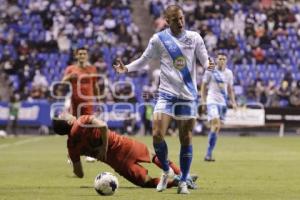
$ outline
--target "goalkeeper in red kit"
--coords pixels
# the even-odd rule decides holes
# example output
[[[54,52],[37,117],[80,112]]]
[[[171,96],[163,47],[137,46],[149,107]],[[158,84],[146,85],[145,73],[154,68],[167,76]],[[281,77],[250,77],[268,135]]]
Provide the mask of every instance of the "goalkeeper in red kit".
[[[97,77],[99,76],[97,73],[96,67],[91,65],[88,61],[89,56],[88,55],[88,50],[84,48],[80,48],[75,51],[75,55],[77,62],[74,64],[69,66],[65,69],[63,78],[62,79],[63,82],[68,82],[72,85],[71,108],[71,112],[74,116],[87,115],[93,114],[93,105],[96,98],[99,97],[99,87],[97,83]]]

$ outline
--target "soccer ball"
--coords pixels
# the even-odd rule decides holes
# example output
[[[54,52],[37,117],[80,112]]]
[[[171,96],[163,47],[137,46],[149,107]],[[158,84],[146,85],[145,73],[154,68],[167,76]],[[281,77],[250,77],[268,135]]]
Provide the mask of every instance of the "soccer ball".
[[[94,184],[94,188],[98,194],[107,196],[108,195],[113,195],[117,189],[119,185],[118,180],[116,176],[109,172],[103,172],[99,174],[98,174],[95,179]]]

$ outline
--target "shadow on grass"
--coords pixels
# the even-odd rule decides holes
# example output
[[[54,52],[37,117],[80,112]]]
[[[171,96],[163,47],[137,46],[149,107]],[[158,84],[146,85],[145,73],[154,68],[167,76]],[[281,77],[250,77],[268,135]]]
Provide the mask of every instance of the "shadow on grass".
[[[132,190],[137,189],[141,189],[141,187],[135,186],[122,186],[118,188],[121,189],[134,189]],[[92,186],[83,185],[79,187],[82,188],[84,189],[87,188],[95,188]],[[142,188],[145,189],[154,189],[152,188]]]

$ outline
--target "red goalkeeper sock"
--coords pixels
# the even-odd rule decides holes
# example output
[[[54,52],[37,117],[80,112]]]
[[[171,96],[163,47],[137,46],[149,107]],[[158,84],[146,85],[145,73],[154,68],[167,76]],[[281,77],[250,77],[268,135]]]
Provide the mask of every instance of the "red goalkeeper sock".
[[[175,165],[172,161],[169,161],[169,165],[173,170],[176,175],[179,175],[181,172],[179,167]],[[153,163],[157,166],[162,169],[162,166],[157,156],[155,155],[152,160]]]

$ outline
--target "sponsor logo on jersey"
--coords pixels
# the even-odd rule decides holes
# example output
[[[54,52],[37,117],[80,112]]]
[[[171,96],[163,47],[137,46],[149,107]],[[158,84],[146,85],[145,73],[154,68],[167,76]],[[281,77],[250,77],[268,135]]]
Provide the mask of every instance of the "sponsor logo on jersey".
[[[180,56],[178,57],[174,60],[174,64],[173,62],[175,68],[179,70],[181,70],[184,66],[185,68],[186,62],[186,58],[185,60],[184,56]]]

